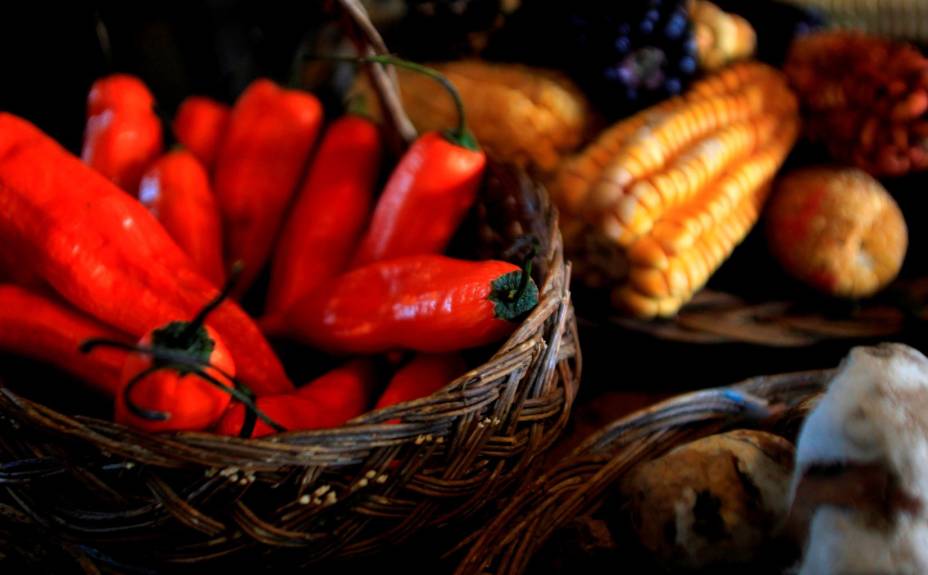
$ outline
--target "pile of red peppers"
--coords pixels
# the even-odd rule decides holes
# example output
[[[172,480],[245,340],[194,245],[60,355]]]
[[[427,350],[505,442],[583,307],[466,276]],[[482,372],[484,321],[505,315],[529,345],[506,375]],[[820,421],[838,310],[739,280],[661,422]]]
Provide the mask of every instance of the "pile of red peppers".
[[[0,112],[0,349],[51,363],[113,399],[115,421],[153,432],[203,431],[252,437],[281,432],[336,427],[366,412],[429,396],[469,369],[460,351],[490,345],[507,337],[537,304],[538,292],[528,270],[504,261],[466,261],[442,255],[474,203],[487,159],[467,130],[462,107],[459,126],[446,133],[427,133],[416,139],[394,166],[386,166],[380,127],[361,115],[347,115],[326,122],[320,102],[309,92],[284,88],[265,78],[254,81],[231,107],[198,95],[185,99],[168,127],[155,112],[155,99],[140,78],[117,73],[96,81],[89,94],[83,154],[76,158],[25,119]],[[341,358],[337,368],[295,387],[270,341],[296,342]],[[238,303],[262,275],[268,278],[261,317],[252,317]],[[165,151],[165,133],[179,144]]]

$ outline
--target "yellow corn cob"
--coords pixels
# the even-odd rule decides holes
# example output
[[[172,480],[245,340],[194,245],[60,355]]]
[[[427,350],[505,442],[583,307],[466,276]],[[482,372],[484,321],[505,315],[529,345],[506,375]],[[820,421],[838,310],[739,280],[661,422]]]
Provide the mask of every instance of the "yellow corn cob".
[[[585,98],[569,80],[555,73],[512,64],[493,64],[472,60],[433,65],[446,76],[460,92],[467,114],[468,124],[482,147],[493,157],[522,166],[532,166],[544,173],[553,170],[564,155],[576,149],[583,141],[589,128],[590,112]],[[456,113],[451,100],[440,86],[433,80],[411,71],[397,70],[404,108],[419,131],[443,130],[455,124]],[[381,116],[376,100],[364,76],[360,76],[354,91],[363,95],[374,118]]]
[[[560,208],[569,213],[573,213],[586,203],[595,178],[625,143],[632,134],[647,125],[651,125],[660,119],[664,110],[670,109],[677,101],[669,100],[655,107],[638,113],[627,120],[616,124],[606,130],[592,143],[585,149],[583,154],[574,156],[564,161],[558,169],[553,186],[553,191],[561,195]]]
[[[614,304],[636,315],[648,317],[673,315],[699,290],[755,224],[773,177],[790,151],[799,131],[798,105],[781,74],[759,63],[735,65],[697,84],[691,92],[610,128],[583,152],[564,163],[552,185],[554,199],[564,210],[567,249],[583,282],[599,285],[609,280]]]
[[[695,141],[717,132],[723,126],[738,122],[744,122],[764,114],[778,114],[780,106],[793,114],[797,104],[781,78],[774,76],[748,85],[744,89],[717,96],[702,96],[684,99],[676,109],[664,113],[666,119],[652,130],[640,130],[625,143],[613,159],[601,173],[593,188],[586,206],[590,213],[612,212],[616,217],[609,220],[609,235],[626,245],[635,237],[625,229],[629,222],[622,219],[622,215],[631,215],[627,209],[619,211],[618,205],[631,190],[633,183],[663,169],[669,160]],[[655,199],[650,208],[661,209],[660,203]]]
[[[705,188],[701,194],[685,204],[664,213],[660,220],[650,231],[649,235],[655,239],[668,254],[680,253],[691,247],[701,234],[706,233],[714,220],[721,219],[738,201],[744,192],[756,189],[771,179],[784,160],[796,137],[799,122],[790,118],[771,144],[729,171],[715,183]],[[634,255],[634,245],[629,252]]]
[[[764,116],[725,128],[720,132],[700,140],[692,149],[674,159],[662,173],[641,180],[630,187],[629,193],[620,197],[613,207],[614,216],[622,225],[614,228],[615,240],[626,246],[635,238],[649,231],[663,212],[690,199],[726,170],[733,162],[751,155],[773,135],[778,126],[779,116]],[[657,207],[648,207],[649,198],[652,203],[659,200]],[[667,223],[665,214],[661,223]]]
[[[732,66],[694,85],[686,97],[672,98],[616,124],[602,132],[583,152],[564,161],[554,178],[551,188],[563,212],[572,213],[587,205],[594,184],[608,163],[613,160],[634,134],[652,131],[672,113],[684,106],[687,101],[701,99],[709,100],[719,118],[726,121],[728,112],[725,103],[714,98],[735,93],[745,86],[768,82],[776,82],[779,78],[777,73],[768,67],[752,63],[745,63]],[[782,90],[779,93],[787,104],[794,101],[789,93]]]
[[[713,272],[750,230],[758,218],[760,209],[767,196],[773,176],[794,142],[798,131],[798,122],[791,120],[781,131],[774,142],[761,152],[725,176],[701,198],[696,198],[691,204],[669,213],[650,234],[639,239],[628,251],[630,267],[628,284],[618,290],[614,297],[617,304],[643,316],[642,297],[656,300],[649,315],[671,316],[697,291],[702,288]]]
[[[748,233],[758,218],[760,209],[769,189],[769,184],[747,197],[726,219],[716,223],[711,232],[704,235],[689,250],[664,259],[663,268],[633,265],[630,270],[628,282],[614,291],[613,300],[618,307],[624,308],[642,317],[667,316],[675,314],[705,283],[732,250]]]

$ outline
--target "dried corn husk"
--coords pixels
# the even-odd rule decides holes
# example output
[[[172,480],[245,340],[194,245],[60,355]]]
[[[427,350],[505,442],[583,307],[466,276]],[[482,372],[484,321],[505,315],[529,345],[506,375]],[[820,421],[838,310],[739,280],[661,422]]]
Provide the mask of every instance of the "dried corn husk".
[[[468,124],[480,144],[492,156],[499,160],[548,172],[556,167],[563,156],[575,150],[583,143],[591,124],[591,113],[585,97],[566,77],[554,72],[512,64],[489,63],[474,59],[431,65],[447,76],[460,93],[466,110]],[[421,131],[444,130],[455,125],[458,116],[452,101],[443,88],[432,79],[407,70],[399,70],[398,75],[403,104],[416,128]],[[380,116],[377,101],[363,75],[355,85],[355,93],[361,94],[370,105],[370,112],[375,118]]]

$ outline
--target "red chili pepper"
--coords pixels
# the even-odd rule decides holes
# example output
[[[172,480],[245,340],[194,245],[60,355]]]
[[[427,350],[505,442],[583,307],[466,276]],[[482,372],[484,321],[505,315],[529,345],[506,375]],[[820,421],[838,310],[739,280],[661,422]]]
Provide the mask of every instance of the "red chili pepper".
[[[538,290],[528,273],[507,262],[495,261],[472,262],[436,255],[420,255],[379,262],[344,274],[319,291],[299,301],[289,312],[274,320],[266,320],[263,324],[267,332],[291,335],[304,342],[334,353],[380,353],[398,349],[408,349],[427,352],[447,352],[489,344],[507,336],[517,325],[512,322],[537,305]]]
[[[369,216],[373,198],[373,188],[379,168],[382,141],[377,126],[368,120],[355,116],[346,116],[332,123],[325,135],[308,174],[292,208],[276,249],[266,307],[267,314],[284,312],[301,297],[311,292],[345,269]]]
[[[115,421],[150,431],[201,431],[215,425],[234,397],[250,407],[254,416],[266,419],[274,427],[280,428],[254,405],[254,393],[235,378],[235,365],[226,347],[215,331],[205,324],[207,317],[218,309],[231,292],[240,268],[236,268],[219,294],[209,302],[189,321],[173,321],[146,334],[138,345],[128,345],[118,341],[98,338],[84,341],[80,347],[81,352],[88,353],[100,347],[114,347],[132,352],[123,366],[115,413]]]
[[[113,350],[106,350],[94,356],[87,356],[79,352],[79,346],[85,340],[91,338],[104,338],[128,341],[129,337],[110,328],[63,303],[14,285],[0,285],[0,349],[47,362],[81,379],[97,390],[114,397],[119,389],[119,376],[125,357],[123,353]]]
[[[285,211],[298,184],[322,121],[322,109],[317,99],[309,93],[293,90],[284,90],[269,80],[261,79],[252,83],[239,98],[232,111],[227,130],[219,149],[215,168],[214,187],[223,217],[227,263],[241,261],[245,266],[236,296],[244,293],[261,270],[271,252]]]
[[[229,106],[206,97],[196,96],[190,96],[183,101],[179,107],[172,124],[174,134],[179,142],[193,153],[203,164],[208,170],[213,168],[220,143],[227,127],[231,110]]]
[[[207,173],[200,162],[189,151],[181,150],[169,153],[158,160],[143,176],[139,190],[139,199],[160,222],[175,241],[191,258],[203,275],[217,287],[223,285],[225,276],[222,254],[222,232],[218,207],[211,190]]]
[[[262,412],[289,431],[334,428],[366,412],[372,401],[377,379],[373,364],[368,360],[355,360],[333,370],[289,394],[257,398],[256,405]],[[233,404],[225,413],[215,430],[218,434],[235,436],[240,434],[245,420],[245,405]],[[276,432],[263,421],[257,421],[250,437],[262,437]]]
[[[235,376],[235,366],[229,351],[214,330],[207,326],[200,326],[187,336],[189,322],[173,322],[145,335],[139,343],[143,347],[153,347],[180,352],[212,365],[202,370],[229,390],[224,391],[184,364],[173,366],[158,365],[165,360],[140,353],[131,353],[125,360],[120,380],[120,393],[116,393],[115,422],[154,432],[169,431],[201,431],[212,427],[220,418],[232,400],[229,391],[235,386],[229,378]]]
[[[84,137],[82,160],[126,191],[134,192],[145,169],[158,157],[162,149],[162,130],[160,120],[153,110],[154,99],[140,80],[123,75],[107,77],[97,81],[92,88],[88,100],[88,114]]]
[[[148,111],[152,110],[155,104],[155,99],[143,81],[133,75],[116,73],[100,79],[93,83],[88,95],[87,108],[87,117],[95,116],[107,110],[115,110]]]
[[[457,92],[445,78],[433,70],[391,58],[370,57],[365,60],[406,66],[435,78],[447,88],[454,99],[458,109],[459,123],[454,131],[442,134],[435,132],[427,133],[414,142],[394,170],[376,206],[370,226],[361,242],[351,267],[360,267],[369,263],[409,255],[443,252],[469,209],[473,204],[484,173],[486,158],[467,129],[463,105]]]
[[[445,386],[467,370],[467,366],[462,357],[454,352],[449,354],[420,354],[395,374],[378,400],[374,409],[378,409],[429,396]]]
[[[156,220],[137,200],[115,187],[29,123],[10,114],[0,113],[0,251],[14,252],[63,297],[87,313],[138,338],[155,326],[193,315],[218,293]],[[284,393],[292,388],[276,356],[251,319],[233,302],[225,302],[212,316],[211,323],[231,351],[241,378],[257,393]]]

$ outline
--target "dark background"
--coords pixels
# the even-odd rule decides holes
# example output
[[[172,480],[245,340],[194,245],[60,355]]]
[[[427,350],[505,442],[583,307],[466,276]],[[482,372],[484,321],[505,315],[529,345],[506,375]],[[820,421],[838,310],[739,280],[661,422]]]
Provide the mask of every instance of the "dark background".
[[[73,151],[79,149],[83,129],[86,97],[93,80],[112,71],[134,73],[146,81],[164,112],[169,116],[184,97],[191,94],[207,95],[230,104],[251,80],[263,75],[284,83],[288,82],[296,49],[309,30],[326,21],[322,0],[298,2],[260,2],[236,0],[200,0],[185,2],[30,2],[6,8],[0,22],[0,107],[29,119]]]

